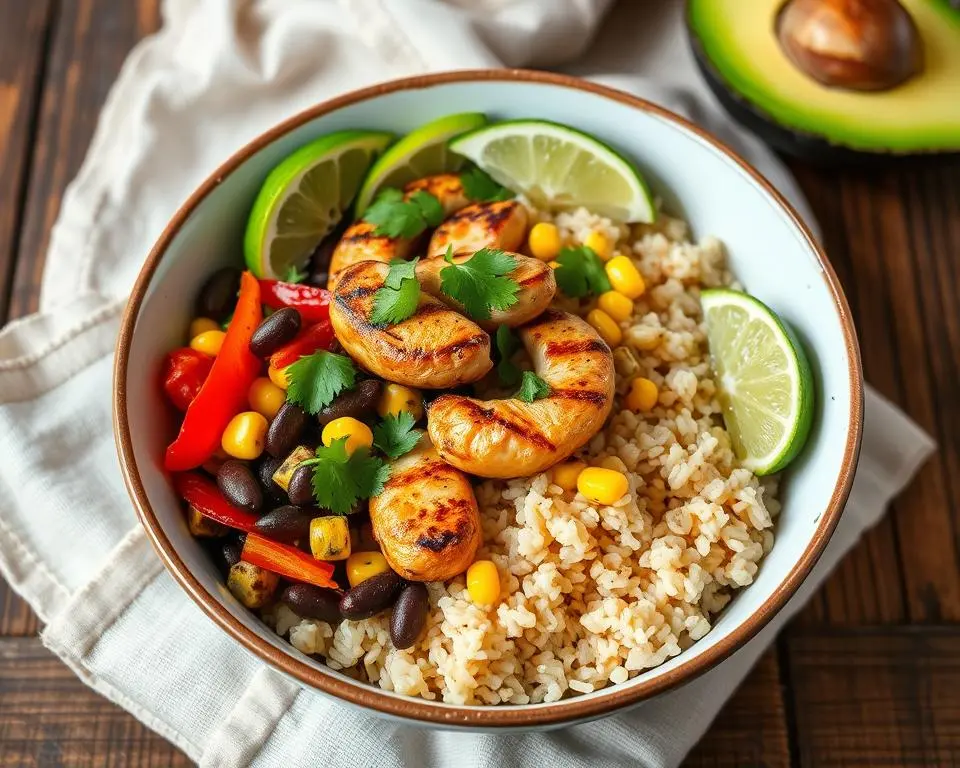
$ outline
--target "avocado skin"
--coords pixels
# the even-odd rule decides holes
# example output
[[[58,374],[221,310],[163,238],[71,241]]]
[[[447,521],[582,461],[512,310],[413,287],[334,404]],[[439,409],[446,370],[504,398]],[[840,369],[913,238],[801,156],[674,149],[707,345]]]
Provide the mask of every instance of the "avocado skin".
[[[696,34],[689,26],[689,16],[685,13],[687,38],[699,70],[711,90],[731,117],[771,147],[783,153],[819,166],[872,167],[898,165],[944,164],[960,161],[960,151],[933,151],[925,153],[901,153],[860,150],[833,143],[818,135],[792,129],[776,121],[756,105],[746,99],[723,79],[701,46]]]

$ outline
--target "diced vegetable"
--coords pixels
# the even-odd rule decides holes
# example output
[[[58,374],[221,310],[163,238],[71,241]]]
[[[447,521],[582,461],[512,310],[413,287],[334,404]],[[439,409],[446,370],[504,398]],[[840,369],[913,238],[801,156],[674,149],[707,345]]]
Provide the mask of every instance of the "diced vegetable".
[[[213,365],[213,358],[190,348],[180,348],[169,353],[165,359],[162,374],[162,382],[164,390],[175,407],[181,411],[186,411],[198,394],[209,374]]]
[[[339,589],[332,577],[334,566],[329,563],[319,561],[293,546],[277,543],[251,532],[246,538],[242,553],[242,560],[261,567],[289,579],[332,589]]]
[[[279,578],[277,574],[265,568],[242,560],[231,566],[227,581],[228,590],[246,607],[252,609],[262,608],[269,603],[279,583]]]
[[[188,408],[177,439],[167,448],[165,459],[166,470],[181,471],[201,466],[220,446],[221,437],[231,419],[245,407],[249,387],[259,374],[262,364],[249,350],[250,338],[262,319],[259,284],[249,272],[242,275],[240,294],[235,312],[221,349],[200,391]]]
[[[306,460],[314,457],[314,451],[303,445],[298,446],[285,458],[283,462],[273,475],[273,482],[280,486],[284,491],[288,490],[290,481],[294,473],[301,463]]]
[[[273,309],[279,309],[285,307],[292,307],[297,309],[305,323],[314,323],[328,320],[329,313],[330,292],[324,289],[307,285],[265,279],[260,281],[262,302]]]
[[[179,496],[204,517],[228,527],[248,532],[254,530],[254,526],[258,518],[255,514],[231,505],[224,497],[214,481],[197,472],[186,472],[173,475],[173,484]]]
[[[312,519],[310,527],[310,545],[313,556],[319,560],[343,560],[349,558],[351,551],[351,543],[348,523],[346,517],[337,515],[319,517]]]
[[[193,505],[189,505],[187,512],[187,522],[189,531],[194,537],[201,538],[215,538],[223,536],[230,530],[225,526],[203,515],[203,513]]]

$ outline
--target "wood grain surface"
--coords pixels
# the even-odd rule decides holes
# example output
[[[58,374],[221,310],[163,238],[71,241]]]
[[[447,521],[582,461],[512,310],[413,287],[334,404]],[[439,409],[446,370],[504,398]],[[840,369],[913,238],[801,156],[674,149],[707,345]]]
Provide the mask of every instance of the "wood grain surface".
[[[870,531],[756,667],[688,759],[687,766],[792,768],[822,766],[960,766],[960,373],[960,167],[944,165],[865,171],[814,168],[790,161],[816,212],[826,247],[848,295],[860,336],[867,379],[935,436],[941,448],[876,529]],[[36,310],[45,249],[65,188],[79,168],[108,90],[132,45],[159,25],[159,0],[0,0],[0,322]],[[177,766],[190,764],[183,754],[86,687],[39,643],[37,619],[25,604],[0,581],[0,766]]]

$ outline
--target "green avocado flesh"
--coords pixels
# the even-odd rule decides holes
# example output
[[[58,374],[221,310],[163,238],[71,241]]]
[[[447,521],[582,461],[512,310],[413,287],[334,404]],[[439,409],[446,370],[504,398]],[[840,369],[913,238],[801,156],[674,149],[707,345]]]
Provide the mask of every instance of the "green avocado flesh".
[[[820,136],[828,142],[861,151],[902,153],[949,152],[960,150],[960,12],[951,8],[946,0],[901,0],[915,21],[924,45],[924,71],[896,88],[878,92],[857,92],[826,87],[799,71],[782,52],[773,27],[783,0],[753,0],[747,13],[742,0],[688,0],[688,23],[702,54],[727,88],[771,120],[790,130]]]

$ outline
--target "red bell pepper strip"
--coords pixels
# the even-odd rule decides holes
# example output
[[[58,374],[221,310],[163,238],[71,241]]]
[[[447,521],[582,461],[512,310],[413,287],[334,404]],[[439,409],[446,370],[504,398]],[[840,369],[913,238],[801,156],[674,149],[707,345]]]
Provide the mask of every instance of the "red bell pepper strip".
[[[274,368],[279,370],[295,362],[304,356],[308,356],[319,350],[325,350],[331,348],[334,338],[334,333],[329,320],[325,320],[305,328],[290,342],[276,351],[270,358],[270,365]]]
[[[250,533],[254,530],[258,517],[250,512],[231,505],[222,494],[216,483],[197,472],[174,473],[173,484],[178,494],[189,504],[197,509],[203,516],[228,527]]]
[[[240,559],[292,580],[303,582],[330,589],[340,589],[331,577],[335,567],[327,562],[316,560],[310,555],[293,546],[282,544],[250,532],[246,538]]]
[[[241,288],[235,311],[220,351],[215,359],[210,373],[197,396],[187,409],[178,437],[167,449],[164,464],[168,471],[181,471],[194,468],[204,463],[219,447],[223,431],[234,416],[246,408],[248,388],[261,371],[262,363],[249,349],[250,338],[262,319],[259,282],[248,272],[244,272],[241,279]]]
[[[325,289],[307,285],[272,280],[260,279],[261,302],[274,309],[292,307],[298,310],[305,324],[326,320],[329,316],[330,292]]]
[[[192,401],[196,398],[212,367],[214,358],[187,347],[172,350],[165,358],[162,373],[162,385],[169,399],[178,410],[186,411]]]

